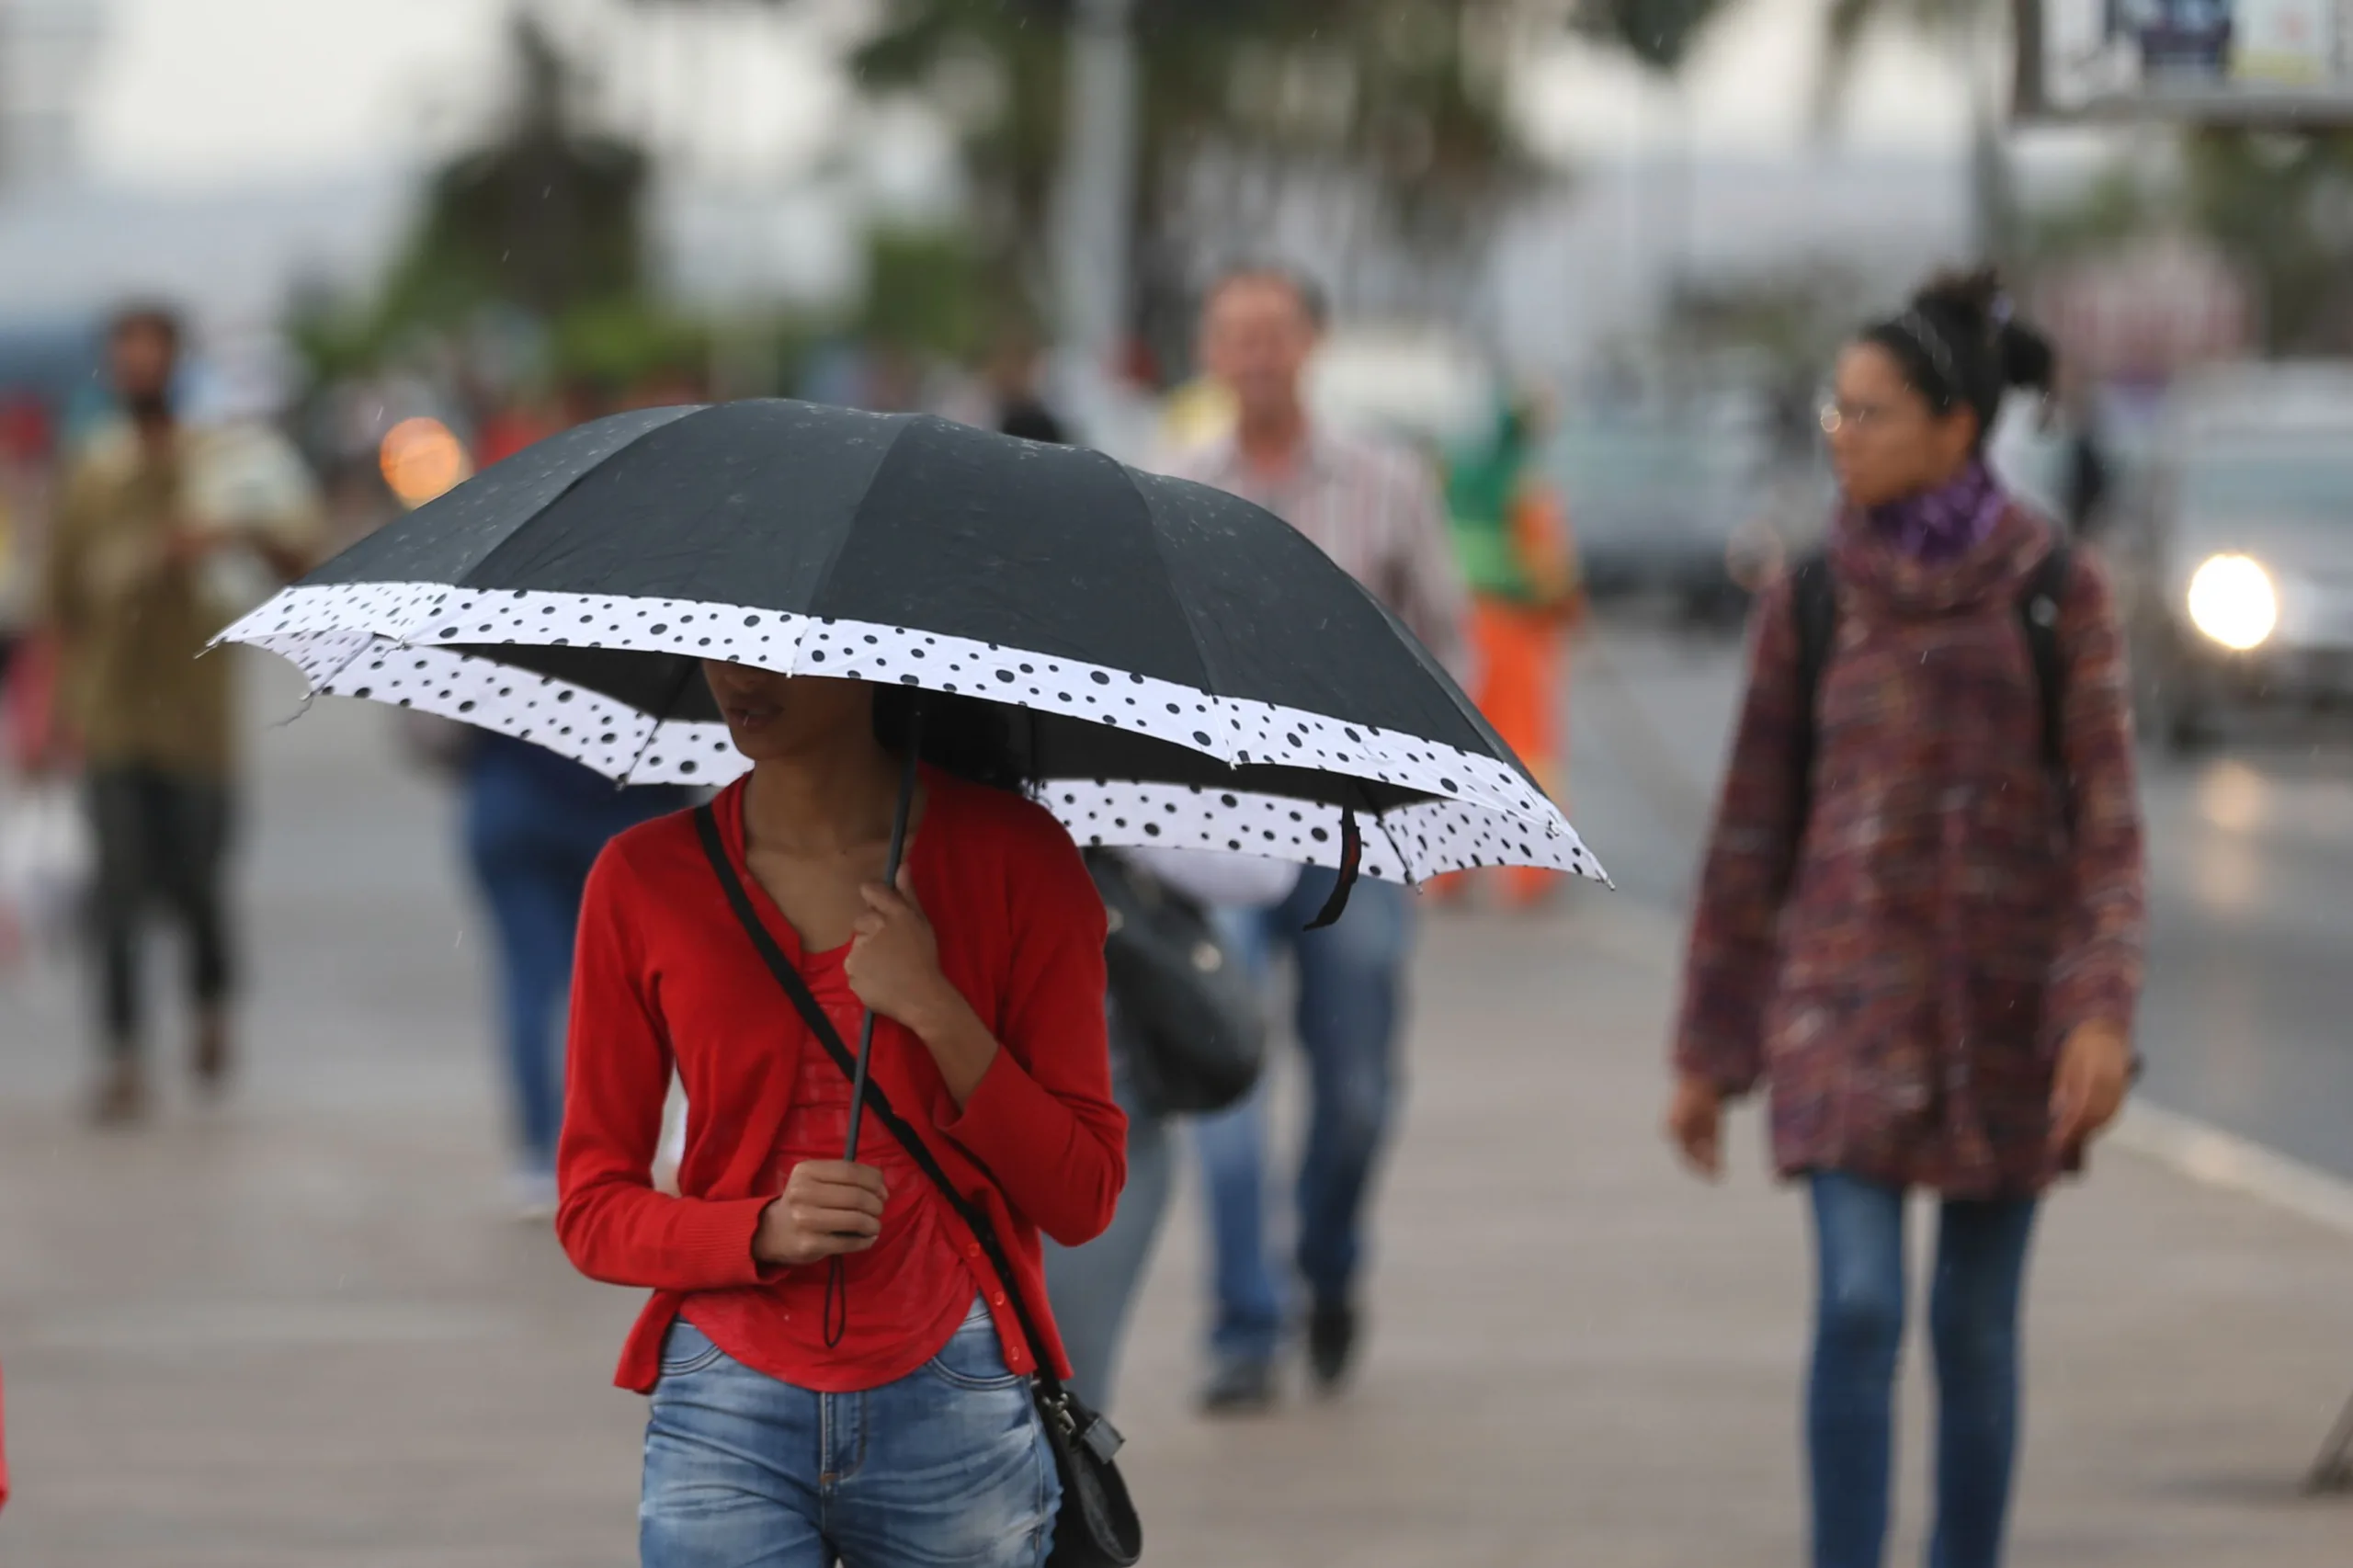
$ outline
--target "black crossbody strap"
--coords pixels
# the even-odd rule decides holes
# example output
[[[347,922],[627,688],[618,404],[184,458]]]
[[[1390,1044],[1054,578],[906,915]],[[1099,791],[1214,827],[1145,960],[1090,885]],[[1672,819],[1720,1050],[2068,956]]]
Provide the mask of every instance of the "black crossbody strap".
[[[2064,653],[2059,641],[2060,612],[2070,583],[2074,562],[2068,542],[2059,539],[2030,576],[2018,606],[2040,696],[2043,762],[2058,791],[2063,813],[2073,820],[2073,787],[2065,755],[2067,678]]]
[[[1797,710],[1790,746],[1791,819],[1788,826],[1793,869],[1809,824],[1820,721],[1821,688],[1835,645],[1838,610],[1836,582],[1826,551],[1815,551],[1801,558],[1790,571],[1790,604],[1795,638]]]
[[[922,1139],[896,1112],[870,1074],[864,1085],[864,1106],[897,1141],[966,1225],[983,1249],[1009,1300],[1035,1362],[1038,1383],[1050,1399],[1062,1397],[1063,1386],[1049,1362],[1044,1342],[986,1211],[962,1195]],[[846,1076],[856,1082],[855,1061],[840,1035],[796,969],[761,919],[726,849],[714,808],[707,802],[697,809],[696,821],[703,848],[742,927],[810,1030]]]

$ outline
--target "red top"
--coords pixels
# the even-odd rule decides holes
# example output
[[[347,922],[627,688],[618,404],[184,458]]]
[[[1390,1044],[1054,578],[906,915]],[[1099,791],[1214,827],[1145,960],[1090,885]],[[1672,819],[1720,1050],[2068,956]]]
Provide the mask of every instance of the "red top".
[[[739,1315],[728,1331],[751,1330],[768,1366],[802,1365],[799,1346],[824,1342],[805,1323],[771,1339],[768,1332],[822,1296],[825,1266],[789,1271],[755,1264],[750,1243],[800,1134],[787,1131],[812,1060],[833,1071],[739,925],[708,863],[688,812],[635,826],[608,847],[588,881],[575,960],[566,1110],[559,1157],[559,1234],[574,1264],[592,1278],[655,1290],[626,1345],[615,1381],[642,1392],[657,1381],[662,1335],[689,1300],[699,1325],[709,1309],[756,1292],[772,1310]],[[878,1020],[871,1074],[966,1197],[990,1215],[1048,1344],[1036,1348],[1068,1373],[1044,1291],[1039,1234],[1079,1245],[1107,1226],[1124,1180],[1124,1118],[1111,1099],[1103,1015],[1105,915],[1090,878],[1063,829],[1032,802],[926,770],[927,806],[908,858],[915,895],[938,930],[941,967],[1004,1047],[961,1112],[922,1041],[890,1019]],[[878,1247],[850,1271],[850,1341],[825,1358],[836,1375],[818,1387],[870,1387],[882,1365],[919,1366],[947,1337],[927,1343],[940,1280],[870,1274]],[[1027,1372],[1037,1363],[984,1257],[953,1211],[934,1201],[928,1229],[951,1244],[992,1308],[1010,1370]],[[690,1106],[676,1198],[654,1190],[649,1177],[674,1065]],[[719,797],[722,833],[761,917],[787,954],[799,954],[798,937],[743,864],[742,784]],[[926,1224],[907,1198],[922,1182],[911,1165],[894,1180],[891,1215]],[[891,1135],[870,1118],[861,1158],[879,1158]]]
[[[785,1271],[774,1283],[697,1293],[685,1302],[682,1312],[733,1359],[793,1385],[824,1392],[847,1392],[881,1386],[915,1369],[945,1345],[972,1306],[976,1282],[964,1259],[964,1238],[947,1226],[953,1213],[903,1147],[876,1123],[862,1140],[859,1159],[883,1172],[888,1194],[881,1234],[871,1249],[844,1257],[845,1301],[835,1301],[841,1342],[828,1348],[824,1331],[828,1267]],[[767,1189],[780,1191],[801,1160],[839,1160],[847,1132],[851,1085],[827,1052],[815,1043],[800,1052],[797,1085],[777,1142]],[[863,1008],[844,973],[847,945],[812,957],[785,947],[846,1044],[856,1042]]]

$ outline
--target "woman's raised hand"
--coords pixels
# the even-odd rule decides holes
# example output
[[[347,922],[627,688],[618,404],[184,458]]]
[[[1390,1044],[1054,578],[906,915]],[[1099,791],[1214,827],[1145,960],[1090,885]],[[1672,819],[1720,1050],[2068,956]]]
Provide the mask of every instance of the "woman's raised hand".
[[[794,1167],[780,1196],[764,1210],[751,1246],[756,1262],[778,1267],[799,1267],[827,1257],[868,1250],[879,1235],[888,1190],[881,1174],[876,1167],[838,1161],[803,1161]]]
[[[927,1039],[950,1023],[962,1006],[962,998],[941,971],[935,931],[914,894],[908,872],[902,871],[897,888],[869,882],[859,890],[868,908],[852,925],[853,938],[845,965],[845,976],[861,1003]]]

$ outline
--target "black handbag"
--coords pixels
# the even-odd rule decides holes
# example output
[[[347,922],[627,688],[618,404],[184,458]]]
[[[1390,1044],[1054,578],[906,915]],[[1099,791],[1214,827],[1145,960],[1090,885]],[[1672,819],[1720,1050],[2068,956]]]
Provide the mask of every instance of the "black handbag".
[[[1140,1084],[1152,1107],[1165,1113],[1207,1113],[1223,1109],[1250,1093],[1264,1068],[1267,1031],[1263,997],[1256,977],[1229,948],[1213,921],[1199,903],[1116,852],[1090,851],[1086,860],[1107,910],[1106,969]]]
[[[1048,1568],[1131,1568],[1141,1557],[1141,1524],[1114,1458],[1124,1440],[1109,1421],[1086,1405],[1060,1380],[1046,1360],[1045,1344],[986,1211],[961,1194],[916,1131],[897,1114],[881,1088],[870,1075],[863,1082],[863,1103],[929,1179],[981,1246],[1008,1300],[1038,1367],[1031,1380],[1032,1393],[1062,1485]],[[706,803],[695,813],[704,849],[739,922],[811,1032],[847,1077],[858,1083],[855,1059],[804,981],[762,922],[726,851],[713,809]]]

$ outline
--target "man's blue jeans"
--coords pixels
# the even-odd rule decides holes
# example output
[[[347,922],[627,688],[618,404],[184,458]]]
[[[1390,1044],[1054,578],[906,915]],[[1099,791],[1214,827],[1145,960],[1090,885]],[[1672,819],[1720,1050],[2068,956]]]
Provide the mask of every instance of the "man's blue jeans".
[[[1298,971],[1297,1035],[1305,1052],[1310,1082],[1309,1125],[1297,1187],[1296,1261],[1315,1305],[1347,1303],[1362,1256],[1361,1222],[1371,1177],[1390,1130],[1400,1077],[1396,1049],[1404,977],[1413,937],[1412,892],[1402,885],[1366,880],[1356,884],[1342,919],[1322,931],[1302,928],[1321,910],[1337,879],[1332,871],[1310,867],[1285,903],[1265,911],[1231,912],[1225,916],[1238,950],[1263,972],[1278,946],[1290,949]],[[1197,1121],[1196,1137],[1207,1187],[1215,1259],[1216,1308],[1211,1346],[1221,1358],[1272,1359],[1281,1337],[1287,1304],[1267,1249],[1264,1081],[1257,1091],[1235,1108]]]
[[[862,1392],[822,1395],[770,1378],[734,1362],[683,1317],[669,1331],[646,1434],[639,1531],[642,1568],[1042,1568],[1050,1550],[1061,1487],[1028,1380],[1007,1370],[991,1318],[978,1301],[963,1324],[932,1361],[898,1381]]]
[[[1042,1255],[1048,1294],[1074,1374],[1068,1381],[1083,1401],[1101,1413],[1113,1409],[1119,1364],[1136,1290],[1155,1244],[1173,1182],[1174,1150],[1170,1147],[1168,1120],[1143,1095],[1130,1054],[1136,1047],[1118,1011],[1116,999],[1108,1000],[1114,1096],[1127,1115],[1127,1177],[1111,1223],[1099,1236],[1074,1249],[1046,1240]]]
[[[1817,1245],[1818,1302],[1807,1415],[1815,1568],[1881,1568],[1889,1523],[1894,1383],[1905,1321],[1904,1191],[1841,1173],[1815,1172],[1810,1181]],[[2001,1559],[2018,1433],[2020,1301],[2035,1200],[1943,1201],[1928,1313],[1938,1391],[1935,1519],[1927,1568],[1995,1568]]]

